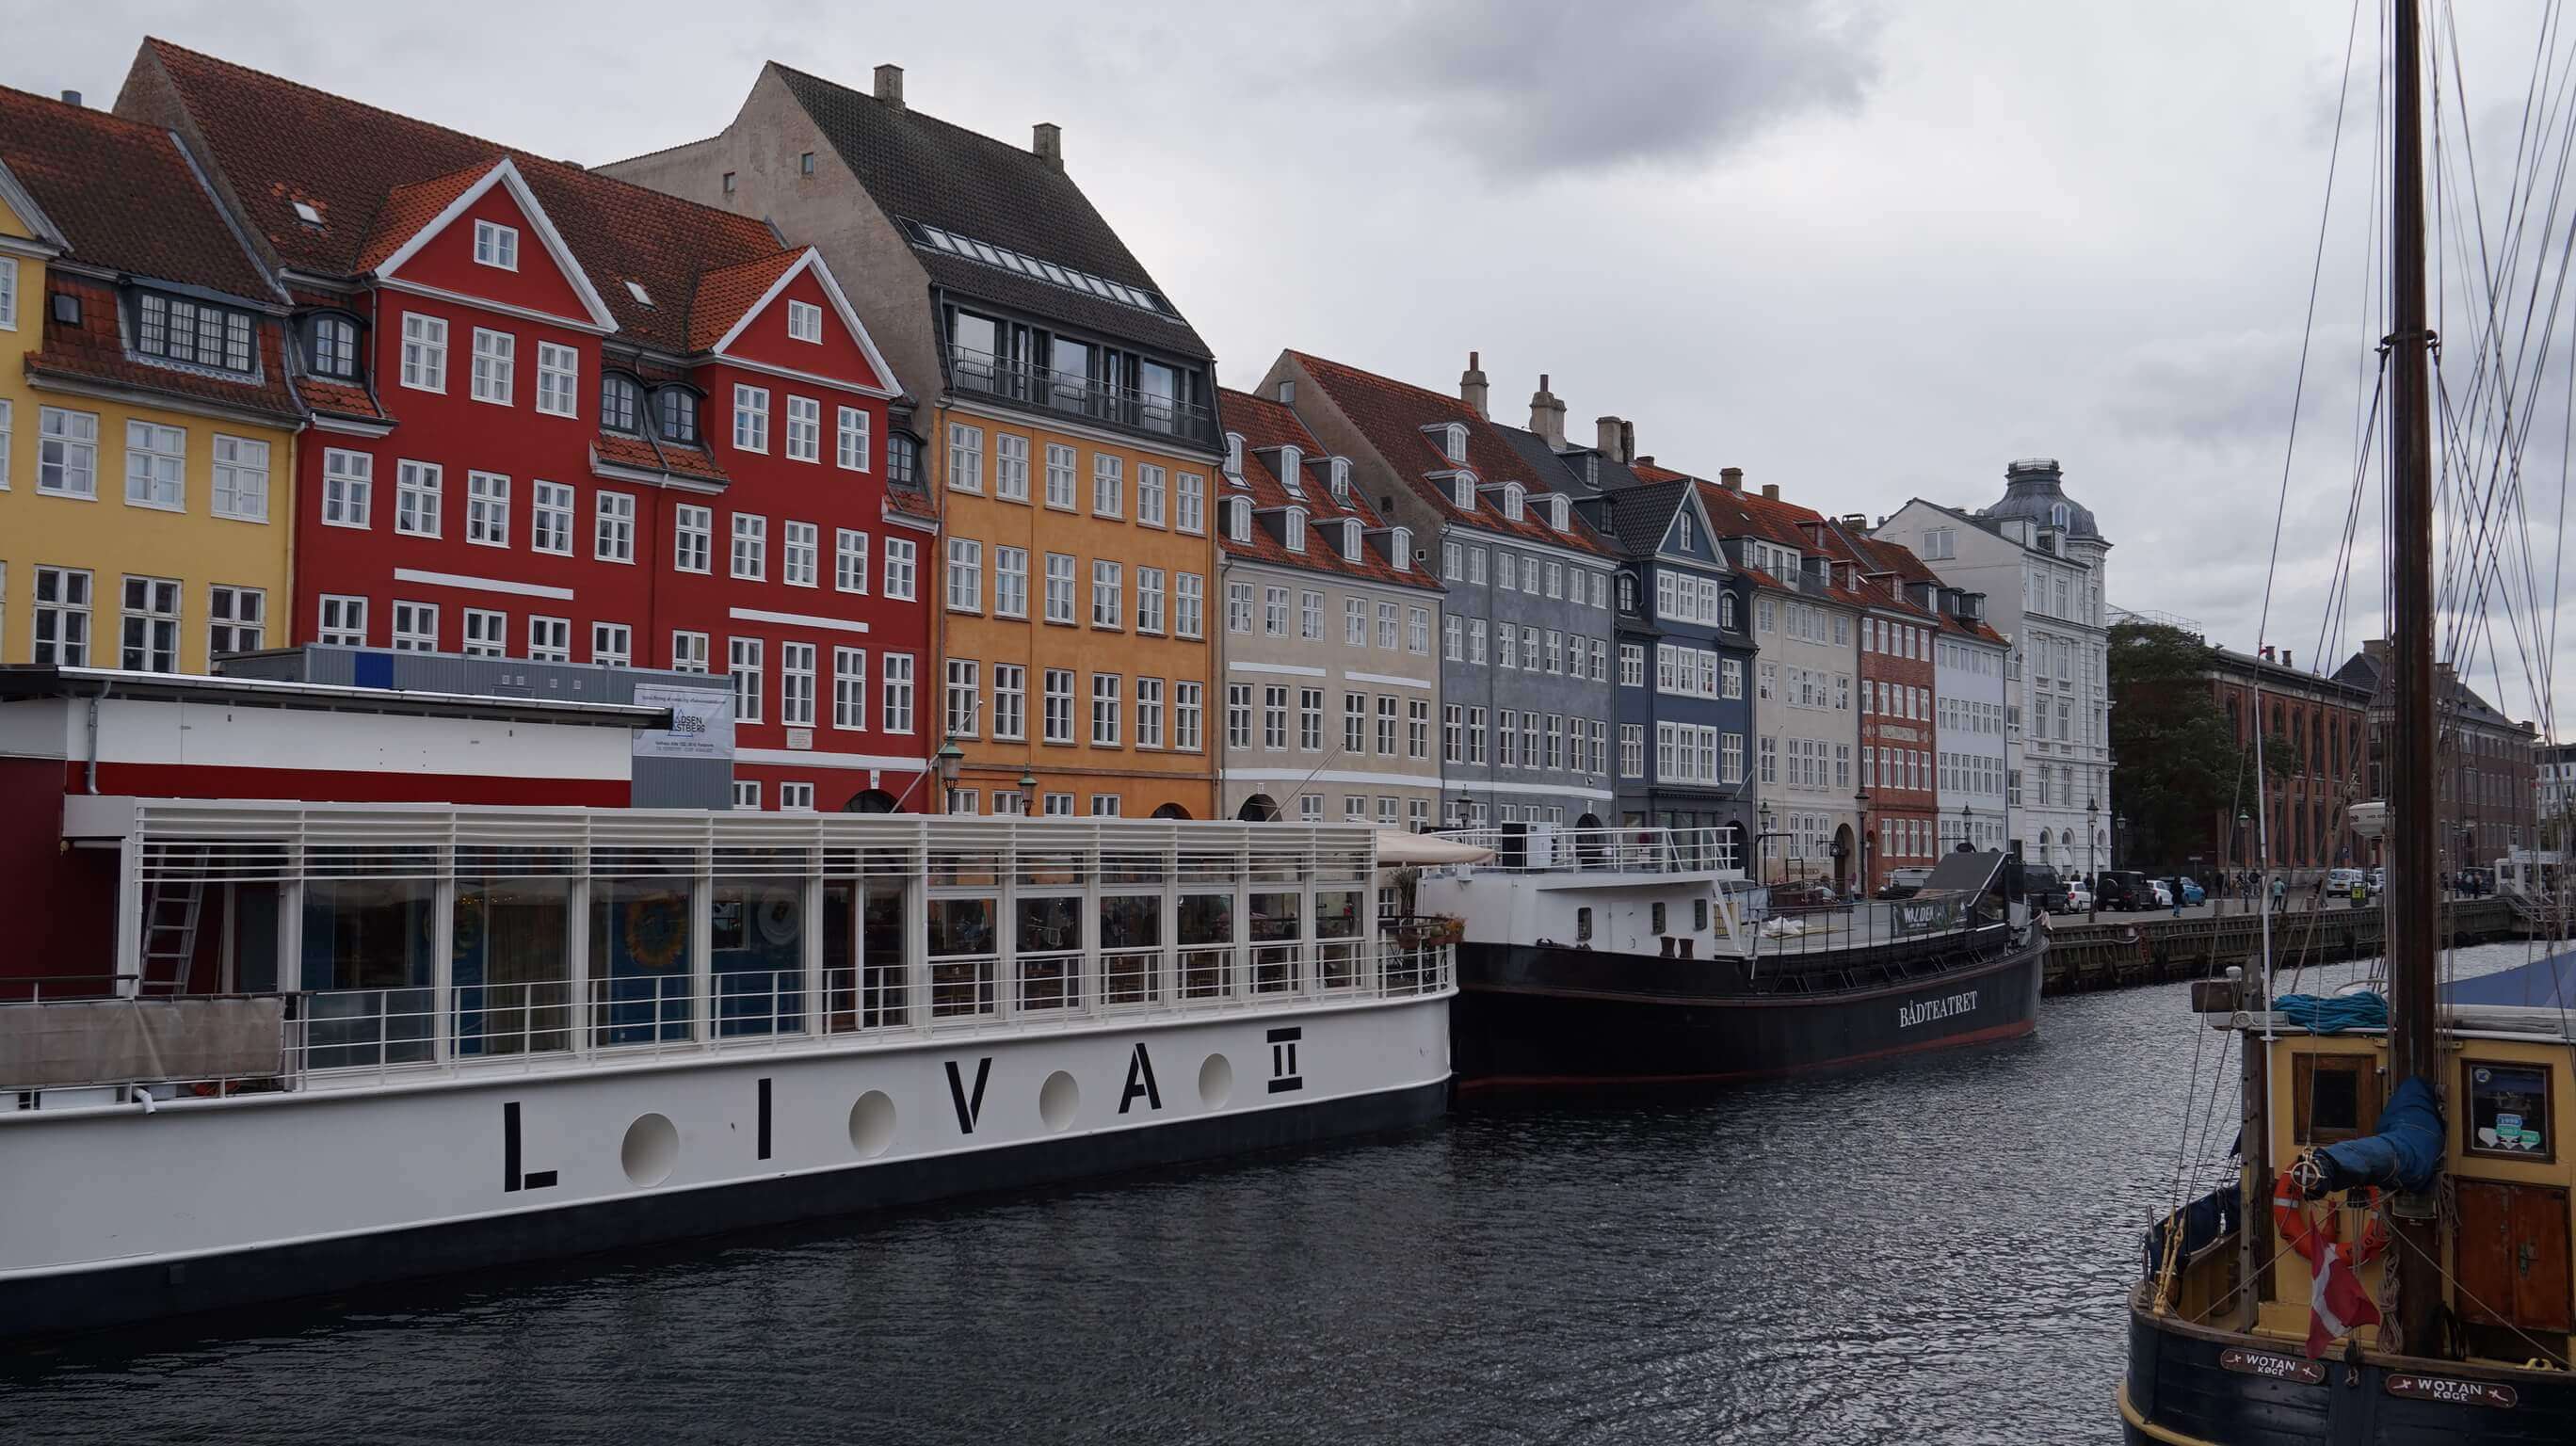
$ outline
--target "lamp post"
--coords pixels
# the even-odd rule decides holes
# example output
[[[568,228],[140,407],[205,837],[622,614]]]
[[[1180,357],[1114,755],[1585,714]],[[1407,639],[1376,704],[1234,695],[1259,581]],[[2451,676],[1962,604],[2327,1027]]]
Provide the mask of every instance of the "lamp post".
[[[934,756],[934,767],[942,785],[943,813],[952,812],[956,801],[956,785],[964,755],[952,736],[946,740]]]
[[[2100,812],[2098,800],[2088,799],[2087,811],[2088,823],[2088,923],[2096,920],[2098,907],[2098,875],[2096,870]]]
[[[1877,892],[1871,864],[1874,841],[1874,834],[1868,814],[1870,796],[1865,788],[1854,795],[1859,819],[1857,892],[1864,898]]]
[[[1020,812],[1023,817],[1034,816],[1038,811],[1036,806],[1038,781],[1032,771],[1025,769],[1018,781],[1021,797]]]
[[[1975,816],[1972,808],[1963,802],[1960,812],[1960,832],[1957,852],[1974,852],[1973,837]]]
[[[2238,842],[2235,852],[2240,860],[2247,858],[2250,845],[2252,820],[2250,814],[2241,810],[2236,819]],[[2242,907],[2244,901],[2241,890],[2238,891],[2239,913],[2245,912]],[[2241,875],[2249,871],[2241,866],[2238,871]]]
[[[2113,828],[2108,840],[2109,860],[2115,870],[2120,867],[2121,837],[2129,822],[2124,815],[2115,813],[2113,820]]]

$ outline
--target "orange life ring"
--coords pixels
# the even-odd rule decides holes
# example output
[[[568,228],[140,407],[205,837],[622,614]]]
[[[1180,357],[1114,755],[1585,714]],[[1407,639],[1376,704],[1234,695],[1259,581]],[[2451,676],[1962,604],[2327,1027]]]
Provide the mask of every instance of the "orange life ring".
[[[2275,1179],[2273,1194],[2273,1220],[2286,1245],[2312,1261],[2320,1254],[2310,1245],[2340,1245],[2340,1208],[2328,1202],[2320,1220],[2312,1220],[2294,1166],[2284,1168]],[[2377,1186],[2365,1187],[2365,1206],[2369,1217],[2360,1242],[2349,1258],[2354,1265],[2368,1263],[2384,1251],[2390,1241],[2387,1226],[2379,1211],[2381,1192]]]

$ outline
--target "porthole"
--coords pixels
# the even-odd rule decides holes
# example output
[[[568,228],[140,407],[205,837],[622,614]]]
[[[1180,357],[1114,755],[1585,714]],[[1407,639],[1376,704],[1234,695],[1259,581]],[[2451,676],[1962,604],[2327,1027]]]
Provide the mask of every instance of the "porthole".
[[[872,1090],[861,1096],[850,1109],[848,1121],[848,1135],[853,1148],[862,1158],[874,1158],[884,1154],[894,1142],[897,1119],[894,1102],[884,1092]]]
[[[666,1116],[649,1112],[632,1122],[625,1133],[621,1149],[621,1165],[630,1181],[640,1187],[653,1187],[669,1177],[676,1163],[679,1141],[677,1128]]]
[[[1048,1076],[1041,1088],[1039,1106],[1042,1121],[1050,1132],[1061,1132],[1071,1125],[1079,1106],[1079,1086],[1072,1075],[1063,1071],[1056,1071]]]
[[[1203,1106],[1211,1110],[1222,1108],[1229,1099],[1233,1082],[1233,1071],[1227,1058],[1221,1054],[1210,1054],[1203,1062],[1198,1073],[1198,1090]]]

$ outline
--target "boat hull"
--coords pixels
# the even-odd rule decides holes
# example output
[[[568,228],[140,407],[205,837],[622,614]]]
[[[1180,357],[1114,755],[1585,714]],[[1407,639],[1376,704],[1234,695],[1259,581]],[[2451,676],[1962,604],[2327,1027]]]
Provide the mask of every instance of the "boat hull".
[[[1436,994],[1401,1003],[1095,1028],[1038,1036],[987,1035],[580,1070],[167,1104],[0,1116],[0,1268],[0,1335],[49,1334],[758,1227],[1279,1149],[1421,1124],[1447,1108],[1446,999]]]
[[[2128,1366],[2116,1398],[2125,1440],[2135,1446],[2187,1446],[2196,1442],[2233,1446],[2479,1446],[2576,1440],[2576,1376],[2355,1352],[2356,1358],[2310,1361],[2297,1343],[2209,1329],[2145,1309],[2145,1287],[2131,1299]]]
[[[1749,988],[1732,962],[1682,960],[1545,946],[1470,945],[1461,945],[1453,1031],[1461,1091],[1596,1084],[1728,1083],[1816,1072],[1922,1052],[1966,1047],[2026,1035],[2036,1028],[2045,946],[2037,943],[1950,967],[1921,970],[1896,980],[1809,991],[1766,993]]]

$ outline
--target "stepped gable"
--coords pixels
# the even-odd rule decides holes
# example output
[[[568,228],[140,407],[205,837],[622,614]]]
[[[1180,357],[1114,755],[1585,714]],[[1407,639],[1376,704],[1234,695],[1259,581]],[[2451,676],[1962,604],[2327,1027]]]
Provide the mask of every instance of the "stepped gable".
[[[1482,485],[1519,481],[1533,493],[1575,494],[1549,480],[1533,481],[1533,471],[1495,428],[1461,400],[1304,353],[1292,352],[1341,409],[1416,492],[1442,516],[1533,542],[1609,556],[1615,549],[1578,516],[1570,516],[1563,532],[1549,526],[1537,509],[1527,509],[1519,522],[1505,518],[1498,498],[1481,490]],[[1423,427],[1455,421],[1466,426],[1467,454],[1463,467],[1474,472],[1481,485],[1474,510],[1459,509],[1451,490],[1432,479],[1458,470],[1462,464],[1450,461]]]
[[[1357,562],[1344,558],[1339,546],[1339,523],[1356,518],[1367,531],[1387,527],[1355,481],[1347,503],[1336,500],[1323,469],[1300,467],[1300,496],[1291,496],[1276,469],[1279,447],[1295,445],[1307,463],[1326,463],[1331,455],[1288,406],[1258,395],[1219,388],[1219,402],[1228,430],[1244,438],[1242,486],[1220,472],[1218,498],[1248,494],[1255,508],[1255,524],[1249,541],[1238,541],[1218,527],[1220,544],[1230,555],[1286,566],[1438,591],[1434,576],[1422,570],[1398,570],[1379,548],[1364,540]],[[1292,506],[1304,507],[1310,515],[1306,551],[1290,552],[1262,515]],[[1328,537],[1316,529],[1333,523],[1334,535]]]

